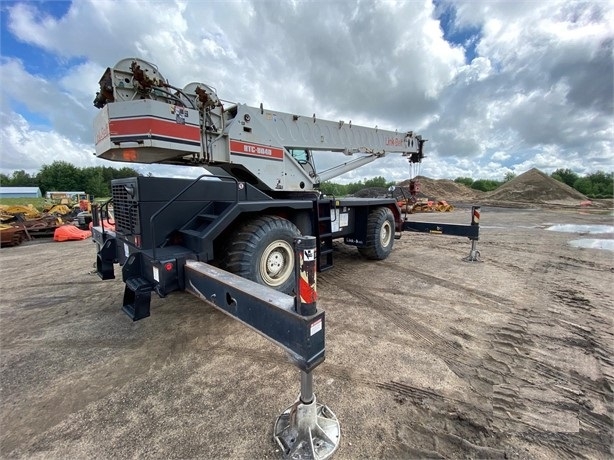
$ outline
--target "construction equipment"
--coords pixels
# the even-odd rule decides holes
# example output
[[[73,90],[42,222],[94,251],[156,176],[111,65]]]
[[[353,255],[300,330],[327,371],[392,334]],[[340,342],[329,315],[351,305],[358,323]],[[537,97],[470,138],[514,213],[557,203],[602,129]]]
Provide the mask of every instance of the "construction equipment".
[[[403,230],[456,234],[477,239],[478,226],[411,225],[393,198],[335,198],[325,196],[317,189],[322,182],[395,152],[408,158],[410,164],[422,161],[425,139],[411,131],[395,132],[306,116],[222,101],[212,86],[193,82],[181,89],[170,85],[154,65],[140,59],[124,59],[104,73],[93,105],[101,109],[95,121],[96,156],[114,161],[200,166],[207,172],[195,179],[140,177],[112,180],[112,201],[93,209],[92,236],[97,245],[96,271],[103,280],[115,278],[114,265],[121,264],[124,286],[123,309],[134,321],[149,317],[152,291],[163,297],[176,290],[186,290],[247,325],[287,351],[301,372],[302,397],[276,421],[275,437],[286,452],[302,452],[314,433],[334,439],[315,443],[319,458],[327,458],[338,445],[338,425],[311,395],[311,371],[324,360],[324,312],[316,309],[315,273],[333,268],[333,240],[342,239],[368,259],[385,260]],[[348,160],[324,171],[317,171],[313,156],[319,151],[337,152]],[[112,231],[104,218],[112,204],[115,227]],[[315,426],[325,420],[328,427],[324,430]],[[305,440],[297,443],[296,433],[302,433]],[[309,272],[296,268],[309,264]],[[299,250],[306,239],[314,240]]]
[[[154,64],[131,58],[122,60],[103,74],[94,103],[101,110],[95,120],[96,156],[115,161],[201,166],[208,172],[195,180],[149,177],[118,179],[111,183],[116,229],[108,232],[95,214],[93,236],[98,245],[97,270],[102,279],[114,278],[114,263],[121,264],[126,291],[124,308],[134,320],[149,313],[149,293],[154,291],[163,296],[174,290],[184,289],[183,268],[187,260],[203,261],[283,292],[290,293],[294,287],[293,258],[290,241],[298,235],[314,235],[317,239],[317,269],[323,271],[333,267],[333,240],[341,238],[368,259],[383,260],[391,253],[394,240],[408,227],[394,198],[367,199],[325,197],[317,190],[320,183],[392,153],[405,155],[411,164],[422,161],[425,139],[411,131],[398,132],[353,125],[349,122],[321,120],[314,115],[308,117],[243,104],[222,102],[211,85],[192,83],[180,89],[169,84]],[[348,160],[325,171],[316,171],[314,156],[319,151],[337,152]]]
[[[44,212],[48,214],[52,214],[60,216],[65,216],[71,213],[72,212],[70,208],[66,205],[64,204],[52,204],[48,209],[44,209]]]
[[[407,194],[404,187],[398,187],[399,192],[397,200],[398,205],[406,214],[422,212],[450,212],[454,210],[454,206],[443,200],[435,202],[426,198],[417,198],[421,190],[421,185],[419,181],[415,179],[409,180],[409,194]],[[397,189],[394,186],[393,189]]]
[[[4,224],[0,223],[0,247],[19,246],[27,237],[27,230],[16,225]]]
[[[412,202],[407,199],[398,199],[397,202],[398,206],[402,209],[406,208],[408,213],[429,212],[450,212],[454,210],[454,206],[450,204],[445,200],[441,200],[436,202],[432,200],[420,200],[416,202]]]
[[[445,200],[441,200],[437,202],[436,206],[436,210],[440,212],[450,212],[454,210],[454,206],[448,203]]]
[[[21,205],[5,206],[0,204],[0,222],[18,227],[22,229],[25,235],[24,239],[30,240],[34,237],[45,237],[53,235],[56,228],[63,224],[59,211],[54,213],[41,213],[31,204],[27,206]],[[67,207],[60,205],[60,211]]]

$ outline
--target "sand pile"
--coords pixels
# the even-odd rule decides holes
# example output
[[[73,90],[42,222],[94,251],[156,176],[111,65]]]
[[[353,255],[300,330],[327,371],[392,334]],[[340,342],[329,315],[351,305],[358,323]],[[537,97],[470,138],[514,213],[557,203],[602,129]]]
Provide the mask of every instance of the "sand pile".
[[[472,189],[464,185],[448,179],[432,179],[422,176],[418,176],[414,179],[420,184],[420,192],[418,195],[419,198],[426,198],[437,201],[442,200],[451,201],[470,201],[482,196],[483,192]],[[410,180],[409,179],[397,184],[408,189]]]
[[[586,196],[569,186],[552,178],[537,169],[533,168],[502,185],[494,191],[485,193],[447,179],[433,179],[418,175],[415,179],[420,185],[420,191],[417,195],[418,199],[427,199],[435,201],[445,200],[453,204],[466,203],[523,208],[538,204],[556,206],[576,206],[581,202],[587,200]],[[380,197],[389,196],[385,188],[369,188],[357,192],[354,196],[365,197]],[[409,179],[399,183],[393,195],[397,198],[404,197],[401,188],[405,191],[405,196],[409,197]]]
[[[416,198],[423,199],[421,198],[437,201],[441,200],[470,201],[482,195],[483,192],[472,189],[462,184],[446,179],[432,179],[422,176],[416,176],[415,180],[420,184],[420,190]],[[353,195],[357,197],[367,197],[371,198],[391,196],[386,188],[373,187],[360,190]],[[396,198],[410,197],[408,179],[397,184],[396,189],[392,194]]]
[[[520,202],[543,203],[566,203],[577,202],[587,200],[587,197],[571,187],[550,177],[537,169],[533,168],[502,185],[494,191],[484,194],[484,199],[490,201]]]

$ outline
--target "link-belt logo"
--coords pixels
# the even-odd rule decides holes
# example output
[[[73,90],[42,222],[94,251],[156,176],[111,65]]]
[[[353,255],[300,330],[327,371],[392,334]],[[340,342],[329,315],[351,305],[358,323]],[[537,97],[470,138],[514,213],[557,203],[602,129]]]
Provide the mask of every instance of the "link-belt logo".
[[[106,122],[99,126],[96,132],[95,143],[96,144],[100,143],[103,139],[107,138],[110,134],[108,122],[107,124]]]
[[[230,143],[230,149],[231,153],[241,155],[253,156],[277,160],[283,159],[283,149],[273,147],[231,140]]]
[[[388,146],[392,146],[397,147],[401,146],[404,144],[403,139],[395,137],[394,138],[390,137],[387,137],[385,143]]]
[[[398,147],[414,147],[414,138],[410,136],[405,136],[404,138],[396,137],[385,137],[385,145],[389,146]],[[417,140],[416,143],[417,146]]]

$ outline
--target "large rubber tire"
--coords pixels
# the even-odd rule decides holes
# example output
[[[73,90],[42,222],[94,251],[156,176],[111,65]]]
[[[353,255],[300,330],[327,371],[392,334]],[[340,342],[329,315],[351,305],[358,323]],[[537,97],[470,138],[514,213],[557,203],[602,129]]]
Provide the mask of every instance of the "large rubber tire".
[[[294,224],[287,220],[277,216],[263,216],[250,221],[236,231],[226,246],[226,255],[221,268],[250,280],[291,295],[295,287],[295,261],[293,245],[294,238],[302,235]]]
[[[360,254],[369,259],[376,260],[382,260],[387,258],[392,251],[394,240],[395,226],[394,217],[391,210],[385,207],[381,207],[370,212],[367,221],[366,247],[358,247]]]

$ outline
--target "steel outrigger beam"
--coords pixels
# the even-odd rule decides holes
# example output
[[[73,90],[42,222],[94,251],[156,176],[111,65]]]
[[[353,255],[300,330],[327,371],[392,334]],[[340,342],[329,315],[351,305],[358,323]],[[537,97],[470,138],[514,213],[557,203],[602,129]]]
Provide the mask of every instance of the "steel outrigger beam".
[[[429,222],[403,221],[402,231],[417,232],[435,234],[439,234],[453,236],[468,237],[471,241],[471,248],[469,256],[463,259],[466,261],[479,261],[480,254],[477,248],[477,242],[479,239],[480,206],[472,206],[471,213],[471,222],[469,225],[459,224],[437,223]]]
[[[259,333],[289,353],[295,365],[304,371],[311,371],[325,359],[325,313],[321,310],[310,316],[303,316],[295,311],[295,298],[202,262],[186,261],[185,268],[185,290],[205,301]]]
[[[340,425],[334,413],[326,406],[317,402],[313,387],[313,370],[325,359],[325,312],[317,309],[316,268],[316,237],[307,236],[296,238],[294,242],[296,285],[296,297],[292,297],[202,262],[187,260],[184,267],[185,290],[210,304],[259,333],[286,351],[300,371],[300,395],[275,421],[273,438],[281,448],[283,457],[292,458],[323,460],[330,458],[339,446],[340,438]]]

